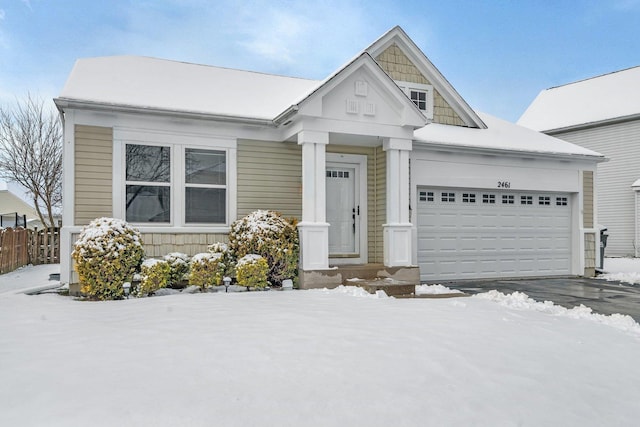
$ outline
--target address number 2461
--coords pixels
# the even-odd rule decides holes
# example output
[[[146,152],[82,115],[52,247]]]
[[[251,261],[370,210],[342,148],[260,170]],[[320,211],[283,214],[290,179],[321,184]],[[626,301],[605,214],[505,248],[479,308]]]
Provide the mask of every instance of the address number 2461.
[[[497,188],[501,188],[508,189],[511,187],[511,183],[508,181],[498,181],[497,186]]]

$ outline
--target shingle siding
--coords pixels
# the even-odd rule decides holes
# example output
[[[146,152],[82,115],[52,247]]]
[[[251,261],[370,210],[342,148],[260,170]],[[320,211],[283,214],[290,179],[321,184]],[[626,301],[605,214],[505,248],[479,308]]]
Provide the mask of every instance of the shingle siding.
[[[394,44],[389,47],[376,58],[376,61],[393,80],[430,85],[432,85],[396,44]],[[465,126],[464,122],[445,100],[438,91],[434,87],[434,113],[433,122],[441,124]]]

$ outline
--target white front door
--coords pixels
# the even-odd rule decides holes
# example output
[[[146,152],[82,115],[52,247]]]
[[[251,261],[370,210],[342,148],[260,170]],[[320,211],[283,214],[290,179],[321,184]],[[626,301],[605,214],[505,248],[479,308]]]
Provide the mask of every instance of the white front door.
[[[366,156],[328,154],[326,170],[326,219],[329,224],[329,255],[332,264],[359,263],[366,262],[363,249],[363,238],[366,238],[361,231],[366,223],[366,218],[363,211],[366,207],[366,191],[363,198],[362,190],[366,182]]]

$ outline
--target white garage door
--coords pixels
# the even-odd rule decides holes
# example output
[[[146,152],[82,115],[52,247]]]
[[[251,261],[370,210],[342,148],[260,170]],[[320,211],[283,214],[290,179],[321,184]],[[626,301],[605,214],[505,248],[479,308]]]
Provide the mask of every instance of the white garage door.
[[[564,275],[570,274],[571,212],[569,194],[427,188],[418,187],[418,261],[422,281],[455,279]]]

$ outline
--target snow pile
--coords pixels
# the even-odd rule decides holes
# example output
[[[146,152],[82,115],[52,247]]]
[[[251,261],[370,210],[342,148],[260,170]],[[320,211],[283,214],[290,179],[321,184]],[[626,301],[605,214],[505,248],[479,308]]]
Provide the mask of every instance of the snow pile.
[[[473,298],[483,299],[493,301],[498,303],[502,306],[519,310],[531,310],[574,319],[584,319],[613,327],[617,329],[635,334],[640,336],[640,326],[631,316],[619,314],[605,315],[594,313],[591,308],[581,305],[570,309],[557,305],[550,301],[538,302],[532,299],[524,293],[520,292],[515,292],[511,294],[506,294],[493,290],[488,292],[474,295]]]
[[[366,298],[381,299],[388,298],[387,294],[384,291],[380,290],[373,294],[369,293],[364,289],[357,286],[347,286],[341,285],[333,289],[329,289],[325,288],[314,291],[320,291],[326,293],[331,293],[342,294],[354,297]]]
[[[456,294],[463,294],[463,292],[458,290],[451,289],[440,284],[435,284],[433,285],[417,285],[415,291],[415,295],[435,295]]]
[[[599,276],[597,277],[608,281],[617,281],[632,284],[640,284],[640,258],[605,258],[604,266],[605,274]]]

